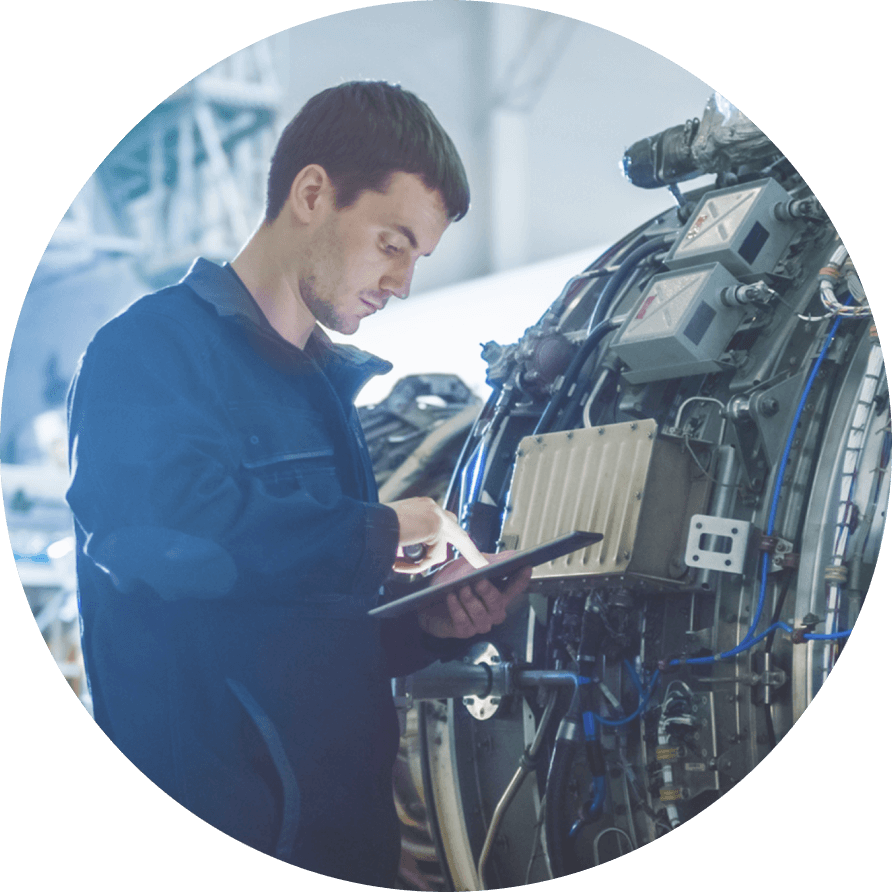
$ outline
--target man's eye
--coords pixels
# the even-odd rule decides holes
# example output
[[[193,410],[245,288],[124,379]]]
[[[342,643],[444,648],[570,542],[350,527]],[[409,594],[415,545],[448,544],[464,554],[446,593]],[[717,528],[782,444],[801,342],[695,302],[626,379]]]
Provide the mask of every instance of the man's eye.
[[[400,253],[400,249],[396,246],[391,244],[385,244],[384,249],[385,253],[392,255],[396,255]]]

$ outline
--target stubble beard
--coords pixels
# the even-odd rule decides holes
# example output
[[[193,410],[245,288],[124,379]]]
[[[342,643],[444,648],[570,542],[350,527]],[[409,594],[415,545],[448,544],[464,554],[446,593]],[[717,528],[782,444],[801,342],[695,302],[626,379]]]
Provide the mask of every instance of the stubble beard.
[[[301,298],[318,323],[331,330],[343,334],[353,334],[358,328],[358,324],[352,324],[328,302],[319,296],[316,286],[316,276],[310,276],[299,281],[299,289]]]

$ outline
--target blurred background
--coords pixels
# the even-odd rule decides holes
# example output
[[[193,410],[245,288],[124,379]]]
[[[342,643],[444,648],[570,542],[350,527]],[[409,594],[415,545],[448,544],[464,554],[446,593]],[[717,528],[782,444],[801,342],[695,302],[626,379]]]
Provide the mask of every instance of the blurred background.
[[[357,402],[364,406],[380,404],[404,376],[432,373],[454,374],[469,388],[471,405],[488,395],[481,343],[514,343],[557,296],[566,281],[624,233],[673,202],[669,193],[638,190],[623,179],[619,161],[628,144],[701,114],[711,91],[706,85],[659,55],[592,25],[546,12],[508,5],[440,0],[385,5],[333,15],[274,35],[226,58],[172,93],[120,140],[78,192],[54,233],[31,281],[14,334],[3,392],[0,444],[4,500],[16,564],[32,610],[58,664],[86,705],[90,705],[79,657],[72,535],[64,495],[67,483],[65,397],[78,360],[97,328],[137,297],[178,280],[198,255],[220,262],[232,259],[262,218],[268,163],[281,129],[313,94],[347,79],[379,79],[399,83],[425,100],[451,135],[466,165],[472,191],[472,212],[448,232],[435,254],[418,265],[410,302],[392,302],[386,313],[365,321],[356,343],[395,362],[393,372],[369,383]]]

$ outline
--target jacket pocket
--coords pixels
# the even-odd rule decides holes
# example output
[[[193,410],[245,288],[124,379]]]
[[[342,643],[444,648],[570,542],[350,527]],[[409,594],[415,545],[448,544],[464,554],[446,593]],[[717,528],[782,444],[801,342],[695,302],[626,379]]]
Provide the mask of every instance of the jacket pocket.
[[[282,789],[282,819],[273,854],[280,859],[287,859],[294,848],[296,842],[300,812],[300,793],[295,774],[278,731],[270,718],[244,685],[240,682],[227,677],[226,684],[241,704],[263,739],[280,780]]]
[[[302,489],[320,503],[329,503],[341,495],[334,448],[322,418],[312,411],[261,402],[230,404],[229,409],[236,428],[242,472],[248,476],[257,479],[270,495],[286,497]]]

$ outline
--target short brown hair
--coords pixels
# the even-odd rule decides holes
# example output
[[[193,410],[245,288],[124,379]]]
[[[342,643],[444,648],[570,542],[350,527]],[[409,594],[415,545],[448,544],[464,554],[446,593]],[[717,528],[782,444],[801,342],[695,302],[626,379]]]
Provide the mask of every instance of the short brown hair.
[[[440,191],[449,220],[460,220],[469,209],[470,195],[465,170],[454,144],[426,104],[410,92],[386,82],[353,81],[325,90],[310,99],[283,131],[273,156],[268,177],[266,221],[271,222],[279,215],[296,176],[308,164],[318,164],[325,169],[335,188],[337,208],[349,207],[364,190],[384,191],[395,171],[418,175],[428,188]]]

